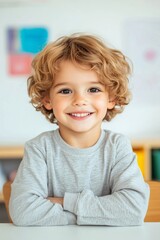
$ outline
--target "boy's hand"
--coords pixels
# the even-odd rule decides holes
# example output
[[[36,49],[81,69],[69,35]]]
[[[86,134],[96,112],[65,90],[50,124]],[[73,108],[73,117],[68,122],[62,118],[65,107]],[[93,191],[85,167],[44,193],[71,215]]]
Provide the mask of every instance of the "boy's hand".
[[[58,203],[62,205],[63,207],[63,198],[61,197],[48,197],[47,199],[51,201],[53,203]]]

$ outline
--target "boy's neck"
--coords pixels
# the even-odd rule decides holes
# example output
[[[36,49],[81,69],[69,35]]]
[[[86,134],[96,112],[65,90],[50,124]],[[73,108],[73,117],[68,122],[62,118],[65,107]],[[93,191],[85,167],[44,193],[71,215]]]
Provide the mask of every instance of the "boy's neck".
[[[65,142],[73,147],[78,148],[88,148],[94,145],[95,145],[99,138],[101,134],[101,127],[98,131],[94,132],[93,131],[89,132],[75,133],[76,132],[72,133],[71,132],[69,133],[65,132],[65,133],[60,130],[62,129],[59,129],[60,134],[63,139]]]

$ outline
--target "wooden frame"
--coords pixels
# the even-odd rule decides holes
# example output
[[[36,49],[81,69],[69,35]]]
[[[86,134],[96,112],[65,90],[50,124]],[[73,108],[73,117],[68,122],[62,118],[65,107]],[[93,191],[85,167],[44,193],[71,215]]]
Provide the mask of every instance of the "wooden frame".
[[[6,161],[4,160],[9,158],[12,159],[13,157],[13,161],[15,158],[22,158],[24,150],[24,147],[22,146],[0,146],[0,160],[2,161]],[[4,202],[4,199],[3,192],[0,192],[0,202]]]

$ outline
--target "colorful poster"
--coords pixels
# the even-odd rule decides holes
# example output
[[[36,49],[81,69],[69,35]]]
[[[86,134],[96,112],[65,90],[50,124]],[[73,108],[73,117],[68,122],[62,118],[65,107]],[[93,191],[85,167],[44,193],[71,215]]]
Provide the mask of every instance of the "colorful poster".
[[[160,103],[160,44],[160,21],[150,21],[148,20],[144,21],[130,21],[126,23],[125,30],[125,36],[124,47],[126,54],[131,60],[133,64],[133,87],[134,101],[139,104],[152,105],[152,104],[159,105]]]
[[[34,55],[36,54],[44,48],[48,41],[48,31],[46,28],[40,27],[28,27],[26,28],[18,28],[20,29],[14,28],[9,28],[7,31],[7,40],[8,60],[8,70],[10,75],[26,75],[30,74],[31,70],[31,63]]]

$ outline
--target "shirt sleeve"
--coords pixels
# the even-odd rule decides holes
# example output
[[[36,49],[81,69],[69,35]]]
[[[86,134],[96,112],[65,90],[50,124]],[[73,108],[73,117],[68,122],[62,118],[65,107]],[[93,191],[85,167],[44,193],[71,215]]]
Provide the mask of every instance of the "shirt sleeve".
[[[116,142],[115,160],[113,162],[112,168],[110,174],[110,179],[109,183],[111,191],[110,195],[102,196],[95,196],[90,189],[86,189],[79,193],[70,193],[66,192],[64,198],[64,209],[65,209],[77,215],[77,224],[82,225],[102,225],[119,226],[140,225],[143,223],[146,212],[147,211],[149,195],[149,189],[148,184],[144,183],[143,177],[139,168],[137,164],[136,157],[132,150],[130,143],[126,137],[122,136]]]
[[[16,177],[12,185],[11,196],[9,206],[10,215],[14,224],[23,226],[36,225],[61,225],[76,224],[76,216],[72,213],[64,210],[60,204],[53,204],[51,201],[47,200],[48,195],[47,176],[47,165],[45,161],[45,156],[37,147],[30,143],[27,143],[25,146],[24,157],[21,163]]]

